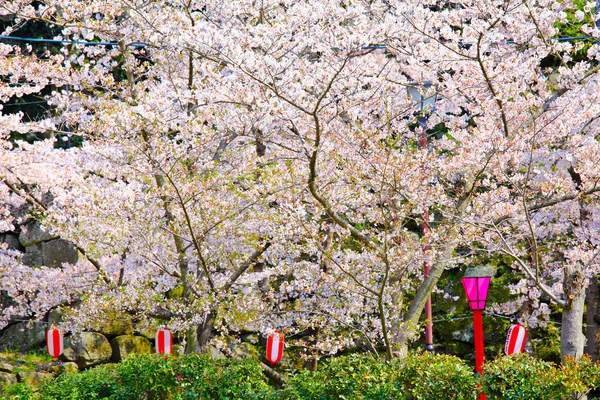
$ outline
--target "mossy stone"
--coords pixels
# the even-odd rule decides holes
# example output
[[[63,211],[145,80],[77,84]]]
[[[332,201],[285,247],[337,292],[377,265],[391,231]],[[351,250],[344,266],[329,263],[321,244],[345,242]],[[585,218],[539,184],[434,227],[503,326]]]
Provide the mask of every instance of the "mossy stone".
[[[141,336],[125,335],[121,335],[111,340],[111,344],[113,351],[112,360],[117,362],[123,360],[130,354],[147,354],[152,352],[152,346],[150,342],[147,338]]]

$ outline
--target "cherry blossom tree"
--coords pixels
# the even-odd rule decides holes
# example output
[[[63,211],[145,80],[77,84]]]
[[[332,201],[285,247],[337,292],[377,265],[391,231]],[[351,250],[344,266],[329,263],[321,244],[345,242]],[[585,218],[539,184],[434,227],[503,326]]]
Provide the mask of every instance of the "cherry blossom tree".
[[[12,83],[2,86],[2,100],[55,86],[48,98],[52,111],[43,121],[25,122],[22,115],[2,114],[2,204],[27,201],[42,215],[44,226],[74,243],[86,260],[55,273],[55,284],[70,286],[98,311],[114,308],[149,317],[167,316],[175,329],[186,329],[190,352],[207,343],[212,331],[268,330],[278,326],[293,334],[309,330],[313,337],[304,342],[316,355],[360,343],[375,351],[382,343],[388,358],[403,354],[416,333],[423,306],[445,269],[508,253],[522,282],[515,290],[536,300],[532,319],[543,316],[548,298],[563,307],[563,355],[580,355],[584,291],[588,279],[596,275],[598,147],[597,44],[590,45],[583,61],[572,61],[582,45],[553,40],[573,4],[558,1],[518,2],[508,0],[339,2],[257,1],[136,1],[92,2],[53,0],[34,7],[29,2],[12,0],[0,6],[4,15],[15,15],[7,34],[29,19],[62,27],[61,39],[111,42],[101,46],[71,44],[58,54],[41,57],[12,45],[1,45],[0,72]],[[84,137],[82,148],[55,150],[52,139],[31,145],[8,141],[9,132],[29,130]],[[429,129],[417,123],[416,106],[406,92],[409,86],[425,86],[438,100],[427,116]],[[33,290],[41,270],[20,266],[18,253],[5,251],[6,273]],[[31,306],[36,316],[70,299],[48,297]],[[81,323],[97,315],[87,309],[76,316]],[[593,9],[589,3],[576,17],[589,19]],[[424,278],[419,266],[426,260],[432,267]],[[429,228],[426,237],[415,233],[422,222]],[[470,249],[472,257],[458,256],[457,247]],[[599,33],[593,23],[583,27],[591,36]],[[49,205],[41,200],[45,192],[53,195]],[[550,58],[557,68],[543,69]],[[521,304],[503,305],[506,312]],[[417,145],[425,133],[425,147]]]

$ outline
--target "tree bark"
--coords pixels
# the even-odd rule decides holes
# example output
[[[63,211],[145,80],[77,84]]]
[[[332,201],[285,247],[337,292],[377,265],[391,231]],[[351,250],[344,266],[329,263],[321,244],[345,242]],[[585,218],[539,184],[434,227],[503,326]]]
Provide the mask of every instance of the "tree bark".
[[[582,330],[582,326],[585,302],[585,291],[581,284],[573,286],[565,287],[565,295],[567,303],[563,309],[562,316],[561,339],[561,357],[563,360],[567,357],[579,358],[583,353],[586,339]],[[567,281],[572,282],[576,282],[580,281],[579,276],[582,272],[577,269],[567,269],[565,271],[565,286]]]
[[[192,328],[188,328],[185,332],[186,342],[185,354],[193,354],[197,352],[198,348],[198,343],[196,331],[198,329],[195,327],[190,327]]]
[[[586,338],[582,330],[582,326],[585,302],[585,289],[581,288],[577,293],[571,293],[568,298],[569,299],[563,310],[562,316],[561,339],[561,356],[563,363],[566,357],[578,358],[583,355]],[[573,393],[573,397],[582,400],[587,400],[587,396],[583,393]]]
[[[216,312],[211,312],[207,315],[203,324],[198,327],[198,338],[197,342],[200,349],[204,349],[208,343],[211,338],[212,331],[214,326],[214,322],[216,318]]]

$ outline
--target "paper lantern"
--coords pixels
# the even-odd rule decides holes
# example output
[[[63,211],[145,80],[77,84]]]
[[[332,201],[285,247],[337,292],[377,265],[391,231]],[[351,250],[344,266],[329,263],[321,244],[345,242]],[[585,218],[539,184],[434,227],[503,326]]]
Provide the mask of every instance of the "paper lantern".
[[[58,358],[62,354],[63,350],[63,336],[61,332],[56,327],[46,331],[46,340],[47,350],[50,355],[54,358]]]
[[[276,330],[273,334],[268,335],[267,342],[266,358],[271,364],[275,364],[279,362],[282,358],[283,354],[284,342],[284,336],[280,332]]]
[[[161,329],[156,332],[155,341],[156,352],[160,354],[172,354],[172,336],[171,332],[167,329]]]
[[[527,335],[527,331],[525,327],[520,324],[510,326],[508,333],[505,345],[505,354],[510,355],[519,354],[523,352],[526,343]]]

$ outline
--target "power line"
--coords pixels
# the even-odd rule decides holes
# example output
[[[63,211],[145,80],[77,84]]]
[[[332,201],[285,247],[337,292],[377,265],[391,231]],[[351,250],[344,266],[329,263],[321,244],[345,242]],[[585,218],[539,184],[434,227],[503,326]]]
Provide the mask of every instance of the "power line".
[[[47,104],[48,102],[44,100],[45,101],[33,101],[29,102],[11,103],[6,103],[2,104],[3,107],[16,106],[28,105],[37,104]]]

